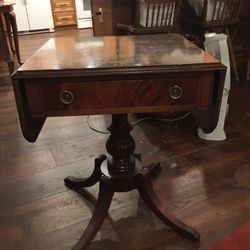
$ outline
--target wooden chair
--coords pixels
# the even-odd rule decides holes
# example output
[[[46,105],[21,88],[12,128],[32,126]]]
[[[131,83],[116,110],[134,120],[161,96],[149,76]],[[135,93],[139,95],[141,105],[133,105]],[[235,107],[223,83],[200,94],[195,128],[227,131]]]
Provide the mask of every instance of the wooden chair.
[[[248,35],[245,35],[248,37],[244,37],[244,41],[243,43],[245,46],[246,50],[245,52],[247,57],[246,66],[246,80],[249,81],[250,79],[250,36]],[[248,30],[248,34],[249,34],[250,30],[250,14],[248,15],[246,15],[241,17],[242,23],[245,27],[246,30]]]
[[[117,25],[118,33],[121,33],[118,31],[124,31],[128,33],[135,34],[143,34],[164,33],[168,33],[175,32],[179,31],[179,17],[181,0],[136,0],[136,8],[134,16],[132,23],[128,25],[119,23]]]
[[[236,80],[239,81],[239,78],[237,69],[231,40],[234,33],[232,29],[237,27],[240,22],[240,13],[242,5],[245,0],[204,0],[204,3],[202,11],[201,16],[194,19],[188,17],[183,13],[184,18],[183,19],[185,27],[189,27],[190,32],[196,29],[200,34],[200,45],[204,42],[205,38],[204,36],[206,32],[221,32],[225,33],[228,37],[228,44],[231,62]]]

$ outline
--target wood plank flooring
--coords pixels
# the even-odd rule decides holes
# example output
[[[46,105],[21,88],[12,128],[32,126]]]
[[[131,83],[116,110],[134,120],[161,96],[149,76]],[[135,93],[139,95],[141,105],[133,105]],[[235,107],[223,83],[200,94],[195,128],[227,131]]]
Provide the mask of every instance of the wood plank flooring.
[[[162,165],[162,172],[154,184],[156,191],[161,199],[177,217],[200,230],[202,240],[197,244],[178,235],[156,218],[146,207],[136,191],[119,194],[115,194],[110,211],[109,216],[89,248],[91,250],[193,250],[204,249],[217,240],[231,233],[250,218],[250,84],[243,83],[234,85],[230,93],[230,107],[225,127],[228,139],[220,142],[210,142],[199,139],[196,134],[196,125],[190,116],[177,122],[144,121],[135,126],[132,133],[137,143],[136,151],[142,153],[144,165],[154,161],[160,161]],[[6,64],[1,61],[0,66],[0,250],[70,250],[80,237],[91,216],[98,191],[97,185],[83,192],[86,199],[65,187],[63,180],[67,175],[86,176],[91,173],[94,157],[104,152],[105,141],[108,135],[97,133],[89,129],[85,117],[52,118],[48,119],[36,143],[27,143],[21,133],[11,83]],[[54,33],[20,36],[21,52],[24,61],[50,37],[66,35],[85,36],[93,35],[91,30],[66,30]],[[98,129],[105,130],[110,120],[109,116],[90,116],[90,123]],[[137,117],[130,116],[131,120]]]

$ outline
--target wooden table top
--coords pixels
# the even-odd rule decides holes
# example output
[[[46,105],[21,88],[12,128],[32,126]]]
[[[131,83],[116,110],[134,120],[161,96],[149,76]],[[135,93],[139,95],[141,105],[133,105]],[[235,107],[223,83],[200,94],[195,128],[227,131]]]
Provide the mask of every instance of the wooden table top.
[[[9,1],[0,1],[0,13],[8,13],[13,11],[14,9],[13,10],[13,5],[15,5],[15,2]]]
[[[14,77],[14,78],[33,77],[39,78],[45,75],[56,76],[58,73],[68,75],[95,75],[118,74],[131,72],[136,73],[154,71],[155,73],[160,72],[177,72],[181,70],[191,71],[195,69],[201,70],[201,68],[205,70],[216,67],[221,64],[214,58],[178,34],[164,34],[160,35],[122,36],[92,37],[74,37],[70,36],[51,38],[33,55],[19,68]]]
[[[11,1],[0,1],[0,8],[3,7],[8,6],[15,5],[15,2]]]

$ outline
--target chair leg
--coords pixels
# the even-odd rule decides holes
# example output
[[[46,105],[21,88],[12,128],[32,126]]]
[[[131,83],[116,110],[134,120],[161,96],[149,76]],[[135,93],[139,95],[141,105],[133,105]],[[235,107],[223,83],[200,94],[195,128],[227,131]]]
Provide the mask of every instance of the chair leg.
[[[6,62],[7,62],[10,75],[14,72],[14,61],[11,59],[7,59]]]
[[[9,40],[10,47],[13,53],[14,55],[15,53],[15,49],[13,44],[13,40],[11,32],[11,26],[9,22],[8,21],[7,16],[6,18],[6,13],[3,13],[3,14],[5,18],[5,22],[7,30],[7,32]]]
[[[237,67],[234,53],[232,44],[231,39],[229,32],[229,31],[227,28],[225,31],[227,36],[228,48],[229,46],[229,51],[231,62],[233,69],[235,78],[238,83],[239,81],[239,79]]]
[[[14,41],[15,49],[16,54],[18,62],[20,65],[24,63],[22,61],[21,59],[19,46],[18,33],[16,19],[15,13],[13,12],[7,12],[5,15],[6,24],[8,22],[12,29]]]
[[[247,68],[246,79],[247,81],[250,80],[250,51],[249,49],[248,55]]]

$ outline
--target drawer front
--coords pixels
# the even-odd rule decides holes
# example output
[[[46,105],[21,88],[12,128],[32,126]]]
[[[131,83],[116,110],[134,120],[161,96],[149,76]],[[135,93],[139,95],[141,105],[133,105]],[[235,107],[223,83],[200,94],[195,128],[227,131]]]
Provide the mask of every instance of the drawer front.
[[[74,25],[76,24],[76,17],[75,12],[66,12],[64,13],[54,13],[54,22],[55,26]]]
[[[125,113],[144,112],[177,111],[191,110],[195,108],[204,108],[208,107],[210,101],[213,84],[213,77],[212,76],[202,77],[174,79],[156,79],[97,82],[70,82],[50,83],[45,81],[40,83],[26,82],[26,87],[28,100],[32,116],[55,116],[93,114]]]
[[[74,12],[75,10],[74,3],[72,1],[68,1],[64,0],[66,1],[52,1],[52,8],[54,13],[61,12],[67,12],[69,11]]]

